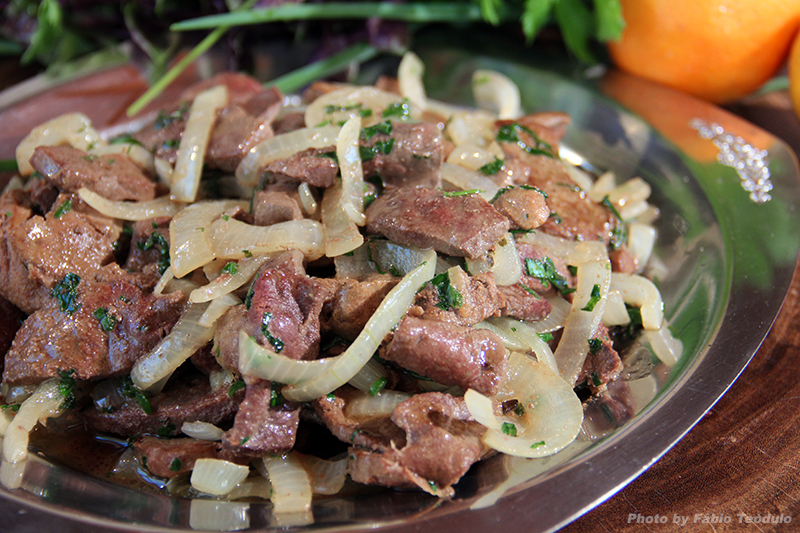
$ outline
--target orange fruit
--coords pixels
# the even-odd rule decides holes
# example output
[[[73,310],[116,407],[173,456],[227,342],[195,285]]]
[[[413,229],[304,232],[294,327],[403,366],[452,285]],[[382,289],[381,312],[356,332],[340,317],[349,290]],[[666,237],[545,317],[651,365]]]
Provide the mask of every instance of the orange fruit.
[[[620,68],[636,75],[674,87],[717,103],[729,102],[752,92],[772,76],[784,62],[800,22],[800,0],[620,0],[626,27],[619,41],[609,43],[609,52],[614,63]]]
[[[796,114],[800,119],[800,32],[795,39],[790,52],[788,63],[789,90],[793,105]]]

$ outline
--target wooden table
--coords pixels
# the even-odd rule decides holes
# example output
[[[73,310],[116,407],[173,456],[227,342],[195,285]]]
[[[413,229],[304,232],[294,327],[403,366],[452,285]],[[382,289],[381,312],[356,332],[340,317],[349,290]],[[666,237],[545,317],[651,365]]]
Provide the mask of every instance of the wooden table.
[[[730,531],[800,531],[800,410],[793,403],[800,400],[800,329],[796,325],[800,319],[800,277],[796,268],[791,290],[775,325],[758,353],[729,391],[697,426],[656,464],[613,498],[563,529],[562,533],[657,531],[715,532]],[[730,107],[732,111],[782,138],[800,154],[800,123],[792,112],[787,92],[776,92],[766,96],[750,98]],[[0,529],[7,532],[40,531],[50,522],[19,515],[7,506],[0,506]],[[27,73],[8,62],[0,64],[0,88],[23,79]],[[749,523],[771,518],[782,519],[782,524]],[[90,527],[81,527],[73,531],[95,531]]]

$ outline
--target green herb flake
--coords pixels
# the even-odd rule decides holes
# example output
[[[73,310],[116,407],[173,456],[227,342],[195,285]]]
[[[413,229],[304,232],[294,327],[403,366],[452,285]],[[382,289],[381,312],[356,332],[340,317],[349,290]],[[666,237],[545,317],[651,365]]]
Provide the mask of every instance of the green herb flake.
[[[146,240],[137,243],[138,248],[143,251],[147,251],[156,246],[161,253],[157,262],[158,271],[161,276],[169,267],[171,263],[169,252],[169,244],[163,234],[157,231],[153,231]]]
[[[15,412],[19,411],[21,404],[5,404],[1,406],[0,405],[0,409],[7,410],[11,410],[9,411]]]
[[[537,335],[542,341],[546,342],[550,342],[554,340],[554,337],[552,333],[537,333]]]
[[[245,249],[243,249],[242,252],[245,258],[252,258],[253,256],[253,255],[249,250]]]
[[[500,142],[506,142],[515,144],[521,149],[531,155],[540,155],[552,158],[556,158],[556,153],[552,146],[543,140],[532,130],[518,123],[514,123],[501,125],[495,139]],[[532,146],[519,138],[519,133],[526,133],[533,141]]]
[[[278,338],[272,335],[269,331],[269,326],[273,318],[273,314],[270,312],[266,312],[263,316],[262,321],[261,330],[266,339],[270,344],[275,352],[275,353],[279,353],[283,350],[284,346],[284,342]]]
[[[183,120],[188,112],[189,108],[189,103],[184,101],[178,109],[168,114],[160,110],[153,125],[153,129],[157,131],[168,127],[174,123]]]
[[[484,165],[479,168],[480,172],[486,175],[494,175],[498,173],[503,167],[504,163],[500,158],[495,157],[493,162],[488,163]]]
[[[360,135],[362,139],[366,140],[370,139],[377,134],[391,135],[393,130],[393,126],[392,122],[387,120],[369,127],[363,128]]]
[[[157,435],[162,438],[170,437],[174,435],[177,428],[175,424],[171,422],[162,427],[157,430]]]
[[[531,449],[535,449],[545,445],[545,441],[543,440],[532,444],[530,447]]]
[[[250,438],[250,436],[246,436],[242,438],[241,438],[239,442],[239,446],[242,446],[248,442]]]
[[[399,102],[395,102],[386,107],[380,115],[384,118],[397,118],[404,121],[409,119],[411,116],[411,108],[409,100],[406,98]]]
[[[142,146],[144,145],[139,141],[129,134],[125,134],[118,136],[111,140],[109,144],[128,144]]]
[[[228,274],[232,276],[238,273],[238,263],[234,262],[229,262],[225,264],[225,266],[221,269],[221,273],[226,274]]]
[[[246,385],[243,379],[238,379],[231,384],[229,388],[228,395],[232,399],[236,393],[246,387]]]
[[[515,407],[513,412],[518,416],[522,417],[525,413],[525,409],[521,403],[518,403]]]
[[[170,467],[170,471],[177,472],[181,470],[182,466],[182,462],[179,458],[175,457],[171,463]]]
[[[121,394],[126,397],[135,399],[137,403],[144,412],[149,415],[152,414],[152,408],[148,399],[144,391],[143,391],[138,387],[133,384],[130,377],[126,376],[122,381]]]
[[[224,220],[222,221],[229,221],[230,217],[229,215],[222,215],[222,217],[220,217]]]
[[[548,256],[543,259],[538,259],[526,258],[524,266],[525,268],[525,273],[529,276],[539,279],[546,287],[550,284],[562,294],[567,295],[575,292],[575,289],[569,287],[566,278],[558,273],[552,261]]]
[[[430,282],[437,290],[439,301],[437,305],[440,309],[447,310],[460,308],[463,304],[463,296],[456,288],[452,286],[448,272],[443,272],[433,278]]]
[[[106,332],[110,332],[116,327],[117,323],[117,319],[114,315],[109,313],[107,309],[103,307],[99,307],[93,311],[92,316],[100,322],[101,329]]]
[[[531,295],[536,297],[537,299],[541,299],[541,296],[533,289],[527,285],[519,281],[518,285],[526,292]]]
[[[593,311],[597,303],[601,300],[600,289],[600,284],[594,284],[592,288],[590,298],[586,305],[580,310],[591,312]]]
[[[283,405],[284,401],[283,397],[278,389],[278,384],[273,382],[270,391],[270,407],[274,408]]]
[[[591,354],[595,354],[599,352],[599,351],[602,347],[602,340],[597,338],[593,338],[588,340],[589,347],[589,351]]]
[[[602,382],[597,372],[593,372],[591,375],[592,382],[595,387],[598,387],[602,385]]]
[[[74,273],[68,273],[61,282],[56,283],[51,290],[51,295],[57,300],[61,311],[71,316],[81,305],[77,302],[78,296],[77,288],[80,282],[80,277]]]
[[[59,219],[65,214],[72,210],[72,198],[66,200],[58,207],[54,213],[54,218]]]
[[[513,437],[517,437],[517,429],[515,424],[507,422],[504,422],[502,425],[501,430],[504,434]]]
[[[370,387],[368,392],[372,396],[377,396],[385,387],[388,382],[387,378],[383,377],[380,377],[373,382]]]
[[[442,191],[443,196],[446,198],[451,198],[455,197],[466,196],[474,194],[480,194],[486,192],[486,191],[479,189],[469,189],[471,190],[453,191]]]
[[[545,199],[549,198],[546,192],[539,188],[535,186],[524,184],[523,184],[519,186],[519,187],[526,190],[533,190],[537,192],[542,195]]]
[[[60,379],[58,385],[58,392],[62,395],[64,399],[60,405],[60,409],[71,409],[75,407],[77,400],[75,395],[76,381],[74,377],[73,377],[76,372],[74,368],[67,371],[59,370],[57,373]]]

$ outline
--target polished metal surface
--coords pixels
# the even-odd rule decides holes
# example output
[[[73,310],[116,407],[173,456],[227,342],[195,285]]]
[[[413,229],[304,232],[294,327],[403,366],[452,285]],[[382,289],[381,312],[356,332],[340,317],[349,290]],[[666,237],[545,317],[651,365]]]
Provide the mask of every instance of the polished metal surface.
[[[455,499],[445,502],[421,493],[385,491],[314,501],[315,523],[298,530],[333,531],[382,527],[387,531],[484,531],[501,526],[511,531],[551,532],[607,499],[658,459],[705,414],[742,371],[768,332],[787,291],[800,244],[800,179],[794,154],[777,138],[711,105],[616,72],[594,77],[572,73],[566,77],[550,69],[540,70],[525,62],[495,59],[455,49],[423,50],[419,52],[427,67],[426,83],[430,97],[470,105],[469,79],[476,68],[491,68],[505,73],[520,84],[525,111],[562,111],[571,115],[573,121],[563,144],[590,171],[614,170],[620,181],[635,176],[643,176],[653,187],[651,202],[660,208],[656,256],[665,269],[657,277],[672,332],[683,344],[683,358],[672,368],[656,363],[647,377],[659,386],[655,398],[637,405],[637,415],[619,428],[591,429],[583,439],[552,458],[529,461],[498,457],[475,467],[458,486]],[[29,461],[22,490],[0,492],[8,501],[28,507],[31,524],[52,513],[72,520],[64,531],[124,529],[150,531],[211,528],[193,521],[192,502],[121,487],[38,460]],[[772,201],[754,204],[742,188],[736,171],[717,162],[717,148],[691,126],[694,119],[717,124],[768,153]],[[254,503],[241,512],[241,529],[279,529],[268,505]]]

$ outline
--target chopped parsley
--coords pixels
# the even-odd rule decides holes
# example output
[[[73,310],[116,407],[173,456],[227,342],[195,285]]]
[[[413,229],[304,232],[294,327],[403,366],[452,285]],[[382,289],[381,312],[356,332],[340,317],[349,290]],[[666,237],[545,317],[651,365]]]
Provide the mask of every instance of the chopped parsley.
[[[80,277],[74,273],[68,273],[61,282],[56,283],[51,290],[51,295],[57,300],[61,311],[71,315],[81,307],[77,301],[78,295],[77,289],[80,282]]]
[[[545,441],[543,440],[532,444],[530,447],[531,449],[535,449],[537,448],[545,445]]]
[[[326,151],[328,152],[323,152],[316,155],[316,157],[325,158],[327,158],[333,160],[338,166],[338,157],[335,151]]]
[[[254,294],[254,287],[255,283],[251,283],[251,284],[245,297],[244,302],[245,305],[248,310],[251,308],[252,301]]]
[[[372,160],[377,155],[382,154],[387,155],[391,153],[394,145],[395,139],[392,138],[385,141],[378,141],[372,147],[363,146],[359,146],[359,154],[362,162]]]
[[[243,253],[245,258],[252,258],[253,256],[253,255],[249,250],[245,249],[243,249],[242,252]]]
[[[107,309],[103,307],[96,308],[92,314],[92,316],[100,322],[101,329],[106,332],[110,332],[116,327],[118,320],[114,315],[109,313]]]
[[[408,99],[404,98],[402,101],[393,103],[386,107],[380,115],[384,118],[396,117],[402,120],[408,120],[411,115],[411,107]]]
[[[60,217],[72,210],[72,198],[66,200],[58,207],[54,213],[54,216],[56,219],[60,219]]]
[[[612,250],[619,249],[624,244],[627,239],[627,230],[621,216],[618,211],[610,200],[608,196],[605,196],[601,203],[610,210],[616,219],[614,227],[612,230],[611,238],[609,243]]]
[[[373,382],[370,387],[368,392],[371,396],[375,396],[379,394],[385,387],[388,382],[387,378],[383,377],[380,377]]]
[[[552,333],[537,333],[537,334],[542,341],[546,342],[550,342],[555,339]]]
[[[504,434],[513,437],[517,437],[517,429],[515,424],[507,422],[504,422],[502,425],[501,430]]]
[[[225,264],[225,266],[220,270],[224,274],[228,274],[232,276],[238,273],[238,264],[235,262],[229,262]]]
[[[480,167],[479,171],[486,175],[495,175],[503,168],[504,162],[500,159],[495,156],[494,161],[486,164]]]
[[[250,437],[251,436],[246,436],[242,438],[241,438],[239,442],[239,445],[242,446],[249,441]]]
[[[175,424],[171,422],[162,427],[157,430],[157,435],[163,438],[170,437],[174,435],[177,428]]]
[[[140,250],[145,251],[149,250],[155,246],[157,246],[160,252],[160,256],[157,262],[158,271],[161,276],[169,267],[171,263],[169,252],[169,244],[164,236],[159,231],[155,231],[150,234],[146,240],[138,242],[137,246]]]
[[[182,462],[179,458],[175,457],[171,463],[170,467],[170,471],[176,472],[181,470],[182,466]]]
[[[437,290],[439,301],[437,305],[440,309],[447,310],[460,308],[463,304],[463,297],[459,291],[452,286],[448,272],[443,272],[433,278],[430,282]]]
[[[74,377],[75,369],[71,369],[67,371],[61,370],[57,372],[60,379],[58,386],[58,392],[65,398],[60,405],[60,409],[72,409],[76,404],[76,398],[75,393],[76,385],[76,381]]]
[[[280,353],[284,347],[284,342],[278,338],[272,335],[269,331],[269,325],[273,319],[273,315],[270,311],[263,314],[261,330],[266,339],[270,344],[275,352],[276,353]]]
[[[143,146],[143,144],[139,141],[129,134],[123,134],[117,137],[116,137],[110,141],[110,144],[130,144],[134,145]]]
[[[484,193],[485,191],[481,189],[469,189],[471,190],[451,191],[442,191],[443,196],[446,198],[465,196],[476,194]]]
[[[523,283],[519,282],[518,284],[523,290],[529,294],[535,296],[538,300],[542,297],[537,293],[530,287]]]
[[[600,290],[600,284],[594,284],[592,288],[590,298],[586,305],[580,310],[589,312],[593,311],[596,305],[601,299]]]
[[[598,387],[602,385],[602,382],[597,372],[593,372],[591,375],[592,382],[595,387]]]
[[[572,293],[576,290],[569,287],[566,279],[562,275],[558,273],[552,261],[548,256],[543,259],[538,259],[526,258],[524,266],[526,275],[539,279],[546,288],[550,284],[562,294],[567,295]]]
[[[557,157],[555,151],[551,145],[543,140],[532,130],[518,123],[514,123],[502,125],[498,130],[496,141],[505,142],[516,144],[522,150],[531,155],[541,155],[553,158]],[[533,139],[533,146],[520,139],[519,132],[524,132]]]
[[[533,190],[537,192],[542,195],[545,199],[548,199],[548,196],[546,192],[539,188],[535,186],[524,184],[523,184],[519,186],[519,187],[526,190]]]
[[[165,114],[163,110],[159,112],[153,125],[153,129],[157,131],[166,128],[176,122],[184,119],[189,109],[189,102],[183,102],[179,108],[171,113]]]
[[[367,117],[372,116],[373,112],[371,109],[363,107],[363,103],[357,103],[352,105],[347,106],[341,105],[340,106],[334,105],[329,105],[324,108],[324,113],[329,115],[337,112],[358,111],[358,115],[363,118]]]
[[[161,149],[165,150],[176,149],[179,147],[180,143],[180,139],[171,139],[164,141],[161,146]]]
[[[525,410],[522,404],[520,403],[516,403],[518,404],[514,407],[513,411],[516,415],[521,417],[525,414]]]
[[[366,140],[370,139],[377,134],[391,135],[393,130],[392,122],[388,120],[368,127],[363,128],[360,135],[362,139]]]
[[[21,404],[5,404],[1,406],[0,405],[0,409],[5,410],[9,410],[15,412],[19,411]]]
[[[599,352],[599,351],[602,347],[602,340],[597,338],[593,338],[588,340],[589,348],[589,352],[594,355],[595,354]]]
[[[284,399],[277,387],[277,383],[273,383],[270,392],[270,407],[278,407],[284,404]]]
[[[137,403],[144,412],[149,415],[153,412],[149,401],[145,393],[138,387],[134,385],[129,376],[122,379],[121,394],[126,397],[135,399]]]
[[[245,388],[246,385],[243,379],[238,379],[231,384],[229,388],[228,395],[231,399],[239,391]]]

